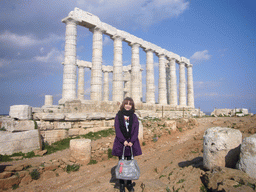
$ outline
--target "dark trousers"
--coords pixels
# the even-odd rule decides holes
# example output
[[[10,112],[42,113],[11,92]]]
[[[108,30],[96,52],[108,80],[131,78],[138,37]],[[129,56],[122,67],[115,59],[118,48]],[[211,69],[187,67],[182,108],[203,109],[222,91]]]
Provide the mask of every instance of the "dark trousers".
[[[133,182],[131,180],[127,180],[127,185],[131,184]],[[131,156],[125,156],[125,159],[130,160],[131,160]],[[124,184],[124,180],[120,180],[122,179],[119,180],[120,184]],[[123,159],[122,158],[122,156],[119,156],[119,160]]]

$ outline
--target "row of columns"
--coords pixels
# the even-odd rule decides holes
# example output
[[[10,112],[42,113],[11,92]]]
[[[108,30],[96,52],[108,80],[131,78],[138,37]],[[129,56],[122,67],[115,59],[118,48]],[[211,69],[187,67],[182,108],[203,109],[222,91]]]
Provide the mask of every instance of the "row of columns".
[[[58,103],[63,103],[68,100],[72,100],[76,99],[76,52],[77,30],[77,22],[71,18],[68,18],[62,22],[66,22],[66,35],[65,54],[63,78],[63,89],[62,98]],[[108,85],[108,73],[104,74],[104,92],[102,98],[102,43],[103,31],[98,26],[90,29],[93,34],[92,59],[91,74],[91,100],[98,101],[104,100],[104,101],[108,100],[108,94],[109,90]],[[167,105],[167,88],[169,89],[168,101],[171,106],[175,107],[178,105],[177,100],[177,94],[176,59],[167,57],[164,53],[157,53],[159,60],[158,100],[158,103],[162,105]],[[111,37],[114,42],[113,80],[112,95],[112,101],[122,101],[125,93],[130,93],[124,86],[122,56],[122,44],[123,38],[117,35]],[[191,63],[179,62],[179,106],[183,107],[188,106],[194,108],[194,101],[193,82],[192,67]],[[140,44],[136,42],[130,44],[132,53],[131,64],[131,86],[130,95],[134,100],[135,103],[141,102],[142,93],[141,90],[141,80],[139,50]],[[154,68],[154,62],[153,57],[154,51],[151,49],[144,48],[147,57],[146,66],[146,103],[155,104]],[[78,99],[83,99],[84,76],[82,75],[83,71],[83,67],[79,67],[78,90]],[[168,63],[170,82],[168,88],[166,82],[166,63]],[[187,67],[187,94],[188,98],[186,101],[186,86],[185,67]]]

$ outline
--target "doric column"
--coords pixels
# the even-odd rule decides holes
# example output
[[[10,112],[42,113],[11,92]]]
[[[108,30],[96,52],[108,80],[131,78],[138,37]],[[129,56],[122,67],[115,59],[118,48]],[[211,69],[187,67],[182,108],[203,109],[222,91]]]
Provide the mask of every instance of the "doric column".
[[[76,99],[76,54],[77,34],[77,23],[74,19],[69,18],[62,21],[66,23],[66,27],[65,46],[65,56],[63,66],[64,64],[63,73],[63,81],[62,98],[59,102],[59,104],[63,104],[66,102],[64,101],[72,100]]]
[[[123,70],[124,78],[123,76],[124,84],[124,97],[131,97],[131,65],[127,66],[125,66],[124,65]]]
[[[84,100],[84,68],[86,67],[82,66],[78,66],[78,91],[77,89],[78,95],[78,99],[83,100]]]
[[[167,98],[166,81],[166,71],[165,66],[166,62],[165,55],[163,54],[161,54],[157,57],[159,57],[159,75],[158,92],[158,103],[164,105],[168,104],[167,103]]]
[[[91,77],[91,100],[100,101],[102,100],[102,39],[103,33],[101,29],[97,27],[91,29],[90,30],[93,34],[92,56],[92,60]]]
[[[188,102],[188,106],[194,108],[194,94],[193,81],[192,66],[194,65],[190,64],[188,65],[187,66],[187,90]]]
[[[139,53],[139,49],[140,45],[137,43],[133,43],[129,45],[132,47],[132,54],[131,71],[131,95],[135,103],[135,104],[141,102],[140,97],[140,66]]]
[[[153,51],[151,49],[147,49],[145,50],[146,52],[146,103],[153,104],[155,104],[155,94],[154,77],[154,68]]]
[[[114,52],[113,71],[113,76],[112,95],[112,100],[122,102],[123,98],[124,85],[123,84],[123,76],[122,71],[123,73],[122,56],[122,38],[119,36],[113,36],[112,38],[114,41]]]
[[[179,106],[184,107],[186,106],[186,86],[185,71],[185,64],[184,62],[180,62],[179,67],[180,65],[179,76]]]
[[[103,101],[108,101],[109,99],[109,72],[108,71],[104,71],[104,82],[103,87],[104,85],[103,92]]]
[[[175,59],[171,59],[169,65],[170,63],[170,91],[169,100],[170,104],[172,107],[176,107],[177,105],[177,85],[176,68],[176,61]]]
[[[140,77],[139,75],[140,81],[140,100],[142,103],[143,95],[143,90],[142,77],[142,72],[143,70],[140,65],[140,74],[139,72]]]

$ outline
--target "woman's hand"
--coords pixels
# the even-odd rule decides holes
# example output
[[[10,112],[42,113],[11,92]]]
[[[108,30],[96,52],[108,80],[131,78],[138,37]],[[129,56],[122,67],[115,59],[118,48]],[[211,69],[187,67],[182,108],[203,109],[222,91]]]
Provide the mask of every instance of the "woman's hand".
[[[128,146],[132,147],[133,145],[134,144],[130,142],[129,141]]]
[[[126,141],[124,142],[124,146],[128,146],[129,143]]]

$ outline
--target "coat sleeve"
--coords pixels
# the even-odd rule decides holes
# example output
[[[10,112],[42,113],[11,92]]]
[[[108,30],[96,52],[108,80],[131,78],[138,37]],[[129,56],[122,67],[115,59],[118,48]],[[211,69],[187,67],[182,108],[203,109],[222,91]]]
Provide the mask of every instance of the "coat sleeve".
[[[119,125],[120,125],[119,122],[118,117],[116,114],[115,120],[115,124],[114,124],[116,135],[117,140],[121,143],[123,144],[126,140],[121,131]]]
[[[134,113],[133,126],[133,128],[131,136],[131,138],[130,142],[132,142],[134,144],[135,141],[138,140],[139,125],[139,122],[137,117]]]

